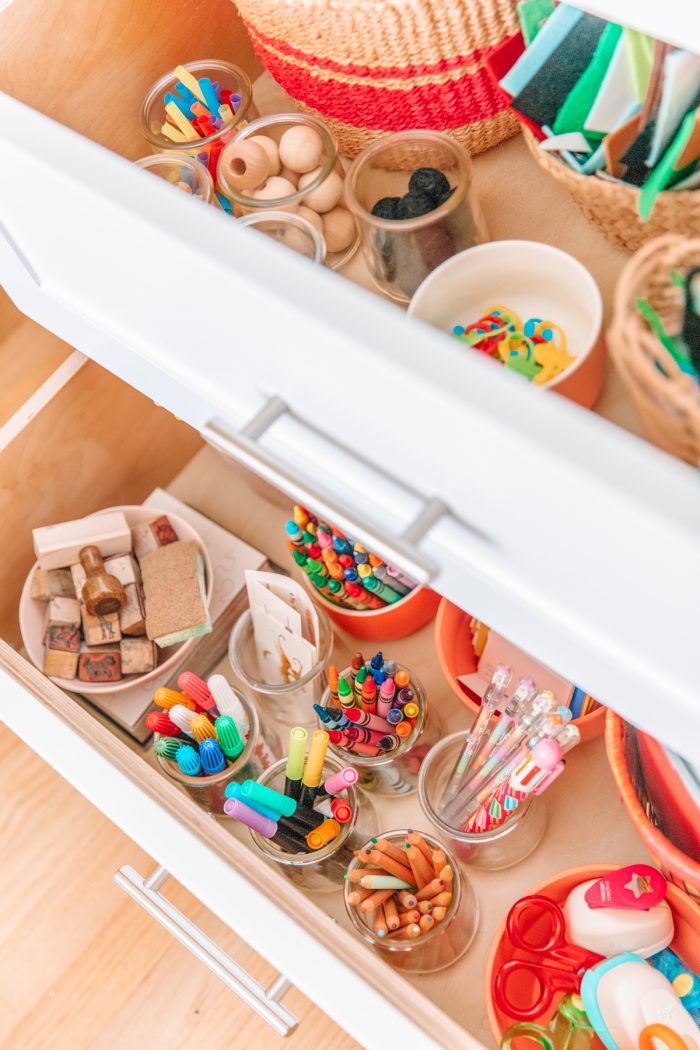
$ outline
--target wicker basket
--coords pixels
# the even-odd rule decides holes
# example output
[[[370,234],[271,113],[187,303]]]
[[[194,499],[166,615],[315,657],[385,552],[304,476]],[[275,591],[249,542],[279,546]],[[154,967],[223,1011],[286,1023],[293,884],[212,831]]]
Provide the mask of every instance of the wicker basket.
[[[616,291],[612,323],[607,338],[609,349],[624,382],[630,391],[649,437],[655,444],[694,465],[700,464],[700,388],[692,377],[682,372],[670,354],[653,333],[637,311],[635,302],[638,297],[647,298],[658,312],[669,334],[677,334],[682,326],[683,290],[670,281],[671,271],[685,271],[700,264],[700,240],[669,234],[648,244],[629,261],[621,274]]]
[[[608,758],[615,783],[623,804],[644,844],[666,877],[692,896],[700,897],[700,864],[690,858],[670,842],[658,827],[654,826],[652,808],[645,796],[645,789],[637,752],[634,732],[613,712],[608,710],[606,714],[605,742]]]
[[[374,139],[389,132],[416,129],[444,130],[453,135],[474,155],[517,133],[520,125],[483,61],[491,48],[518,30],[515,0],[344,0],[235,0],[262,63],[301,109],[321,117],[335,134],[342,152],[353,157]]]
[[[644,221],[638,213],[640,189],[618,182],[611,182],[593,175],[585,176],[573,171],[554,153],[540,149],[534,135],[527,129],[523,129],[525,138],[532,154],[543,168],[564,185],[589,222],[599,230],[612,244],[629,252],[635,251],[652,239],[667,233],[684,233],[689,236],[700,236],[700,191],[663,192],[658,196],[649,220]]]

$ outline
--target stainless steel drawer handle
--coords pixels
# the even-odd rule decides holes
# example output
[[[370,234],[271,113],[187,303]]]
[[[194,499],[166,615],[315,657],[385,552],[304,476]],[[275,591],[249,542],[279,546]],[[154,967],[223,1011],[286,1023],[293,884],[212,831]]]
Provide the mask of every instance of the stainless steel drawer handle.
[[[114,881],[213,973],[281,1036],[286,1038],[298,1025],[298,1020],[280,1001],[292,986],[287,978],[279,974],[267,989],[254,979],[238,964],[158,891],[170,874],[160,866],[146,879],[129,866],[124,866],[115,873]]]
[[[411,523],[397,536],[374,526],[365,519],[358,517],[316,485],[301,477],[287,466],[278,462],[258,444],[259,440],[281,416],[293,413],[280,397],[271,397],[247,424],[235,432],[223,421],[213,419],[202,430],[202,435],[208,443],[282,491],[293,500],[309,507],[348,534],[362,540],[390,562],[421,584],[428,584],[437,574],[437,568],[414,548],[439,519],[449,513],[449,509],[441,500],[424,498],[411,493],[422,505]],[[348,451],[337,447],[346,457]]]

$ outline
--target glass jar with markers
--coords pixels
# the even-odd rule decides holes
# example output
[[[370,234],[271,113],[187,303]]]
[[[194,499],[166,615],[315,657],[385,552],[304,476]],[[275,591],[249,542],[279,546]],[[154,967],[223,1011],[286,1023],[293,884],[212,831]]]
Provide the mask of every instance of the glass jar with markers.
[[[424,688],[414,673],[378,651],[368,662],[360,651],[356,653],[351,664],[340,673],[334,666],[329,667],[329,685],[320,705],[313,705],[320,723],[327,731],[330,739],[329,749],[335,757],[357,769],[360,788],[380,796],[392,796],[408,794],[416,790],[420,767],[430,747],[438,739],[438,727],[432,715],[429,724],[428,701]]]

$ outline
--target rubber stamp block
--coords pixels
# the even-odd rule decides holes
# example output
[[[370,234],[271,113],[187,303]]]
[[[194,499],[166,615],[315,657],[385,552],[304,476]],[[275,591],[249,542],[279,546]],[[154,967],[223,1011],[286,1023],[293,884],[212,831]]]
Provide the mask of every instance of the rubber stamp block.
[[[119,613],[112,613],[101,616],[88,614],[86,607],[81,605],[83,633],[87,646],[97,646],[119,642],[122,636],[119,617]]]
[[[72,679],[76,677],[79,659],[79,653],[62,650],[52,649],[45,650],[44,673],[48,676],[54,678]]]
[[[111,651],[101,650],[80,653],[78,660],[78,677],[81,681],[90,682],[115,682],[121,680],[121,653],[116,649]]]
[[[47,570],[37,569],[32,578],[30,595],[32,599],[47,602],[52,598],[59,597],[74,598],[76,594],[71,573],[66,569],[53,569]]]
[[[178,537],[170,521],[166,515],[163,515],[151,522],[149,526],[155,537],[159,546],[164,546],[178,541]]]
[[[150,523],[144,522],[132,528],[131,533],[131,545],[134,553],[140,564],[146,556],[152,552],[158,549],[159,545],[157,538],[150,527]]]
[[[114,576],[125,586],[129,584],[134,584],[140,581],[140,573],[137,562],[131,553],[127,553],[110,557],[104,559],[104,566],[107,573]]]
[[[54,597],[48,602],[46,618],[47,625],[69,625],[78,627],[81,622],[80,602],[76,598]]]
[[[86,545],[96,545],[103,557],[128,551],[131,546],[131,532],[123,512],[110,512],[72,521],[39,528],[33,530],[34,549],[41,569],[47,569],[69,567],[79,561],[79,553]]]
[[[48,650],[79,653],[81,648],[80,630],[77,626],[71,625],[60,625],[52,624],[47,627],[46,644]]]
[[[119,619],[122,635],[141,636],[146,633],[144,606],[140,584],[135,583],[125,585],[126,602],[119,613]]]
[[[87,579],[87,575],[82,565],[78,562],[70,566],[70,571],[76,596],[81,600],[82,598],[82,589]]]
[[[156,663],[156,648],[154,643],[145,637],[123,638],[120,645],[121,661],[121,671],[124,676],[131,674],[145,674],[155,669]]]

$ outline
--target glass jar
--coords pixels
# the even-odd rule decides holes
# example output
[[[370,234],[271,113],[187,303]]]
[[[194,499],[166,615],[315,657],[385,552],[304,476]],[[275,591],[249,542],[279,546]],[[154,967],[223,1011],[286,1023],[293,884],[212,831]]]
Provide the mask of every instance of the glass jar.
[[[540,843],[546,828],[546,807],[543,797],[528,796],[502,825],[482,833],[467,833],[451,827],[439,815],[443,794],[465,742],[465,733],[459,732],[446,737],[431,750],[422,766],[418,783],[419,801],[424,814],[450,841],[457,856],[463,861],[478,869],[497,870],[511,867],[529,856]]]
[[[244,693],[235,691],[249,721],[250,729],[243,751],[234,761],[228,761],[224,771],[210,776],[189,776],[181,771],[176,761],[160,756],[155,756],[162,771],[186,790],[198,805],[209,812],[224,816],[225,788],[233,780],[256,779],[277,762],[282,752],[281,742],[276,733],[269,726],[263,729],[255,707]]]
[[[378,827],[375,813],[371,804],[354,785],[345,790],[343,796],[352,808],[352,818],[346,823],[341,825],[340,833],[322,849],[308,852],[290,853],[270,839],[265,838],[251,829],[250,834],[257,849],[266,858],[280,865],[287,876],[299,886],[310,892],[328,892],[340,890],[355,851],[375,834]],[[286,759],[282,759],[264,772],[258,779],[259,783],[277,791],[284,792]],[[327,754],[323,770],[322,780],[341,771],[343,765]]]
[[[173,70],[161,77],[148,91],[140,109],[139,120],[142,133],[153,149],[160,152],[169,151],[194,157],[204,164],[216,185],[216,167],[222,149],[248,122],[258,115],[252,99],[252,87],[249,77],[240,67],[224,61],[203,60],[184,64],[184,68],[198,79],[205,77],[241,99],[230,117],[210,134],[197,137],[189,141],[173,141],[161,130],[166,121],[165,95],[169,93],[177,94],[178,74]]]
[[[416,695],[419,711],[412,732],[390,753],[374,756],[356,755],[339,745],[329,743],[329,751],[344,763],[357,769],[359,774],[358,785],[365,791],[379,796],[392,797],[411,794],[417,789],[419,770],[433,743],[438,739],[439,728],[433,714],[429,719],[427,696],[421,683],[407,667],[397,663],[397,670],[406,671],[410,677],[410,686]],[[323,707],[340,706],[327,689],[321,702]],[[340,673],[350,681],[351,667],[344,670]],[[318,727],[325,728],[319,719]]]
[[[440,132],[410,131],[383,137],[366,148],[354,161],[348,172],[345,187],[346,203],[359,222],[363,252],[370,275],[380,291],[399,303],[407,303],[428,274],[448,258],[487,239],[485,224],[473,188],[471,158],[455,140]],[[403,198],[407,193],[411,177],[418,168],[430,168],[443,175],[451,189],[442,203],[425,213],[412,218],[383,218],[372,214],[372,209],[383,198]]]
[[[229,659],[234,670],[251,692],[257,707],[269,718],[294,726],[315,726],[316,718],[313,708],[313,703],[320,703],[327,685],[327,669],[333,646],[333,632],[327,616],[317,608],[319,628],[318,660],[306,674],[294,677],[295,671],[288,667],[289,680],[270,682],[263,682],[259,667],[251,614],[249,609],[241,615],[232,630],[229,643]]]
[[[297,213],[266,211],[260,214],[250,214],[242,217],[238,220],[240,224],[257,230],[274,240],[308,258],[315,263],[323,264],[326,253],[326,247],[321,233],[306,219]]]
[[[430,930],[411,940],[398,940],[389,936],[379,937],[370,924],[373,913],[367,913],[367,917],[347,901],[355,885],[345,880],[344,899],[347,915],[356,932],[396,969],[414,973],[432,973],[446,968],[456,962],[469,948],[477,932],[479,917],[478,903],[471,882],[460,869],[452,853],[443,843],[421,830],[421,835],[430,848],[442,850],[453,872],[452,898],[444,918]],[[399,847],[403,846],[407,830],[396,830],[381,834],[381,838]],[[354,856],[349,871],[364,866],[360,858]],[[372,848],[371,843],[364,843],[367,847]]]
[[[344,265],[354,255],[359,243],[357,224],[343,204],[342,196],[345,171],[338,157],[336,140],[323,122],[312,116],[295,113],[286,113],[258,118],[237,135],[230,149],[223,153],[219,162],[218,179],[221,191],[230,201],[235,215],[259,214],[265,211],[299,212],[322,233],[326,246],[326,265],[335,270]],[[273,141],[278,148],[282,137],[289,131],[301,132],[305,129],[320,145],[320,161],[309,171],[295,171],[285,165],[273,149],[273,158],[269,159],[263,184],[270,178],[284,179],[288,186],[278,184],[283,193],[277,196],[260,196],[267,191],[261,187],[238,188],[232,183],[245,169],[246,158],[235,155],[242,143],[248,143],[257,136]],[[301,170],[309,164],[300,159],[297,165]]]
[[[172,184],[195,199],[207,204],[213,204],[220,206],[214,191],[213,181],[206,167],[194,158],[185,154],[181,155],[170,151],[166,151],[136,160],[134,164]]]

